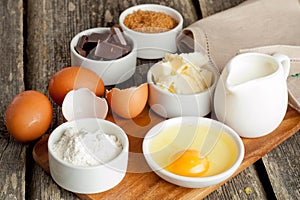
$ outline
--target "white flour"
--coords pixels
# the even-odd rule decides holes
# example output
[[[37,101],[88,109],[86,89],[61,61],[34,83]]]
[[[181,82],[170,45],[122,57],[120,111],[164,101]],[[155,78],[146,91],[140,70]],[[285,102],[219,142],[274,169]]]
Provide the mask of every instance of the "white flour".
[[[120,154],[123,148],[121,143],[116,136],[107,134],[99,131],[92,133],[85,130],[78,130],[74,128],[70,128],[65,131],[62,135],[60,139],[54,144],[54,152],[62,159],[74,165],[79,166],[93,166],[109,162],[111,160]]]

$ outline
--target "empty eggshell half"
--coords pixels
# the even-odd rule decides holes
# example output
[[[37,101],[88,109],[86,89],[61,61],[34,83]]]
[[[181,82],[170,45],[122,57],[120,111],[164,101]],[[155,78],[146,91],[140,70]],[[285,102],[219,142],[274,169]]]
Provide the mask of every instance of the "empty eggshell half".
[[[98,118],[105,119],[107,115],[108,111],[108,105],[106,99],[104,98],[97,97],[93,92],[86,88],[81,88],[76,90],[72,90],[68,92],[62,104],[62,112],[64,117],[67,121],[71,121],[76,119],[87,118]]]
[[[124,89],[122,89],[114,88],[108,91],[106,91],[106,98],[113,112],[120,116],[124,118],[133,118],[139,115],[143,110],[144,109],[147,102],[148,96],[148,85],[149,84],[145,83],[137,87],[132,87]]]

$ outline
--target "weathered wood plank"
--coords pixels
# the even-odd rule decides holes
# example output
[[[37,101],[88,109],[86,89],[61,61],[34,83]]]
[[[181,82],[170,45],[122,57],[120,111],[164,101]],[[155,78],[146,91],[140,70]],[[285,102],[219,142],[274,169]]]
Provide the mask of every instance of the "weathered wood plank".
[[[0,89],[1,93],[0,102],[0,181],[0,199],[25,199],[25,167],[26,147],[16,141],[11,137],[9,135],[6,129],[5,122],[5,111],[9,103],[16,94],[24,90],[23,73],[23,14],[22,1],[20,0],[14,1],[4,0],[0,2],[0,33],[1,37],[0,42]]]
[[[274,192],[277,199],[300,199],[300,194],[299,171],[299,131],[295,136],[290,139],[268,154],[262,159],[271,182],[272,188]],[[206,17],[220,11],[230,8],[239,4],[246,0],[225,0],[221,1],[213,0],[199,0],[199,2],[203,17]],[[298,178],[292,178],[296,176]]]
[[[0,119],[0,131],[5,133],[6,129],[4,123],[5,115],[5,111],[7,106],[14,96],[19,92],[24,90],[23,73],[23,43],[24,45],[23,36],[23,13],[22,2],[21,0],[13,2],[8,0],[0,1],[0,33],[1,37],[0,44],[0,85],[1,93],[0,104],[1,108]]]
[[[263,199],[271,197],[272,200],[274,196],[266,193],[270,191],[268,187],[265,188],[265,193],[260,180],[263,183],[268,180],[266,176],[259,177],[256,170],[265,169],[260,165],[255,165],[255,172],[250,165],[295,133],[294,131],[298,130],[300,126],[300,116],[296,111],[289,108],[284,120],[276,130],[270,134],[263,137],[253,139],[243,138],[243,142],[245,146],[245,156],[241,165],[235,174],[243,172],[238,178],[227,183],[229,188],[225,187],[221,194],[211,194],[218,195],[216,198],[234,199],[244,198],[245,194],[241,192],[241,188],[244,188],[245,193],[250,195],[246,198],[255,199]],[[123,199],[147,199],[151,198],[160,199],[197,199],[205,197],[226,182],[205,188],[195,189],[182,188],[169,183],[161,179],[154,173],[145,173],[141,174],[135,173],[127,173],[121,184],[110,190],[105,192],[91,195],[78,195],[83,199],[88,199],[93,200],[105,198],[112,199],[119,198],[121,195]],[[130,133],[129,140],[130,145],[129,149],[133,152],[141,152],[142,136],[154,125],[163,120],[162,118],[149,111],[147,106],[142,114],[133,121],[124,119],[113,115],[109,113],[107,120],[113,121],[121,127],[125,132]],[[34,159],[44,170],[49,172],[47,142],[47,136],[36,144],[33,150]],[[132,136],[139,135],[139,138]],[[246,188],[250,188],[248,193]],[[129,158],[129,167],[131,162]],[[210,196],[207,198],[215,198]]]
[[[202,17],[206,17],[216,13],[227,9],[235,6],[246,0],[221,0],[223,1],[215,0],[199,0],[200,7],[201,9]]]
[[[108,26],[118,22],[118,17],[121,11],[130,6],[137,3],[158,3],[168,5],[178,10],[182,13],[185,20],[185,27],[198,19],[196,9],[191,5],[192,0],[186,1],[166,1],[162,2],[157,0],[149,1],[137,1],[133,0],[125,1],[82,1],[78,2],[68,1],[48,1],[44,0],[37,2],[33,0],[29,0],[27,6],[28,20],[27,55],[28,62],[26,63],[27,69],[26,77],[28,88],[37,89],[47,94],[47,86],[50,79],[55,72],[64,67],[70,65],[70,56],[69,43],[72,37],[77,33],[85,29],[100,26]],[[244,172],[231,182],[227,183],[225,186],[213,193],[208,198],[212,199],[221,197],[230,198],[244,198],[248,197],[251,199],[260,198],[265,199],[264,194],[254,169],[252,167]],[[28,194],[29,199],[75,199],[76,196],[58,187],[52,180],[49,175],[45,174],[36,164],[33,164]],[[54,117],[52,125],[49,132],[62,122],[61,109],[54,105]],[[252,193],[253,196],[248,196],[243,193],[244,187],[251,183],[250,187],[255,188],[255,193]],[[236,186],[236,181],[241,183]],[[143,64],[143,61],[138,62]]]
[[[79,32],[89,28],[102,26],[106,27],[118,22],[118,17],[121,11],[137,3],[158,3],[168,5],[178,10],[182,11],[187,10],[183,14],[185,20],[184,24],[189,24],[197,19],[196,11],[190,0],[186,1],[161,1],[157,0],[149,1],[116,1],[112,0],[90,1],[61,1],[57,0],[51,1],[42,0],[42,1],[29,0],[26,7],[27,13],[27,27],[26,50],[27,54],[26,73],[26,84],[28,88],[38,90],[49,96],[47,90],[48,83],[54,73],[62,68],[70,65],[70,53],[69,44],[73,36]],[[30,175],[30,181],[28,195],[29,199],[75,199],[76,196],[61,189],[53,182],[50,176],[45,174],[36,164],[33,164],[32,171]],[[58,124],[62,123],[63,119],[61,113],[61,109],[53,103],[54,112],[53,119],[49,132],[55,128]]]
[[[265,166],[272,186],[277,199],[300,199],[300,167],[299,169],[300,162],[299,157],[300,159],[300,154],[299,150],[300,144],[300,132],[298,131],[294,136],[290,138],[268,154],[262,158],[263,162]]]
[[[257,174],[256,169],[254,165],[251,165],[251,166],[247,168],[231,180],[226,183],[221,187],[219,188],[204,199],[205,200],[225,199],[238,200],[242,199],[255,200],[259,199],[262,200],[267,199],[266,194]],[[248,188],[252,191],[248,193],[246,192]]]
[[[35,190],[33,191],[28,191],[28,199],[40,199],[57,200],[64,199],[69,200],[67,199],[74,200],[79,200],[79,198],[71,192],[67,192],[59,186],[58,185],[53,183],[53,181],[48,174],[44,173],[44,172],[39,166],[35,165],[34,165],[32,169],[33,172],[32,177],[38,180],[31,180],[30,183],[31,190]]]
[[[0,137],[0,181],[0,199],[25,199],[25,167],[26,147],[19,143],[15,141],[10,137]]]
[[[69,65],[69,44],[71,36],[68,33],[69,29],[74,27],[68,25],[68,14],[72,8],[65,5],[60,4],[55,1],[49,1],[43,0],[41,1],[29,0],[25,9],[27,10],[27,37],[25,38],[26,42],[27,61],[26,66],[26,84],[28,88],[37,90],[45,94],[49,97],[48,92],[48,83],[54,73],[60,69]],[[28,177],[28,186],[27,195],[28,199],[78,199],[74,194],[66,192],[59,187],[54,182],[50,176],[45,174],[35,163],[32,163]],[[61,109],[53,103],[53,119],[49,132],[55,128],[57,124],[62,123],[63,119],[61,115]],[[28,162],[33,162],[31,158]],[[72,20],[76,21],[76,17]],[[73,15],[70,16],[72,19]]]

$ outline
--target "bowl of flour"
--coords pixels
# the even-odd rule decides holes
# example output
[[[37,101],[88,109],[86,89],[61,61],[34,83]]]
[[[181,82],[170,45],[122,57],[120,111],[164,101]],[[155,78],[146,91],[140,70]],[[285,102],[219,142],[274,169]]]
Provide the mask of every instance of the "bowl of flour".
[[[63,123],[54,130],[51,134],[48,141],[48,150],[50,173],[55,182],[63,188],[72,192],[84,194],[92,194],[106,191],[114,187],[122,181],[126,173],[128,162],[129,141],[126,134],[120,127],[113,123],[105,120],[94,118],[85,118]]]

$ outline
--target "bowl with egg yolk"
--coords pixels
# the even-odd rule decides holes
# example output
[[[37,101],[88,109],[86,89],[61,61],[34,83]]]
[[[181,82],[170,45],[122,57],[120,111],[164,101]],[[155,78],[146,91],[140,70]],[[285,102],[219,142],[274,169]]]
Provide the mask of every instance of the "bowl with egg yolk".
[[[146,160],[151,169],[159,176],[165,180],[176,185],[189,188],[201,188],[217,184],[229,178],[239,167],[244,157],[244,146],[242,140],[234,130],[222,123],[209,118],[188,116],[182,117],[171,118],[158,124],[149,130],[144,139],[143,144],[143,152]]]

